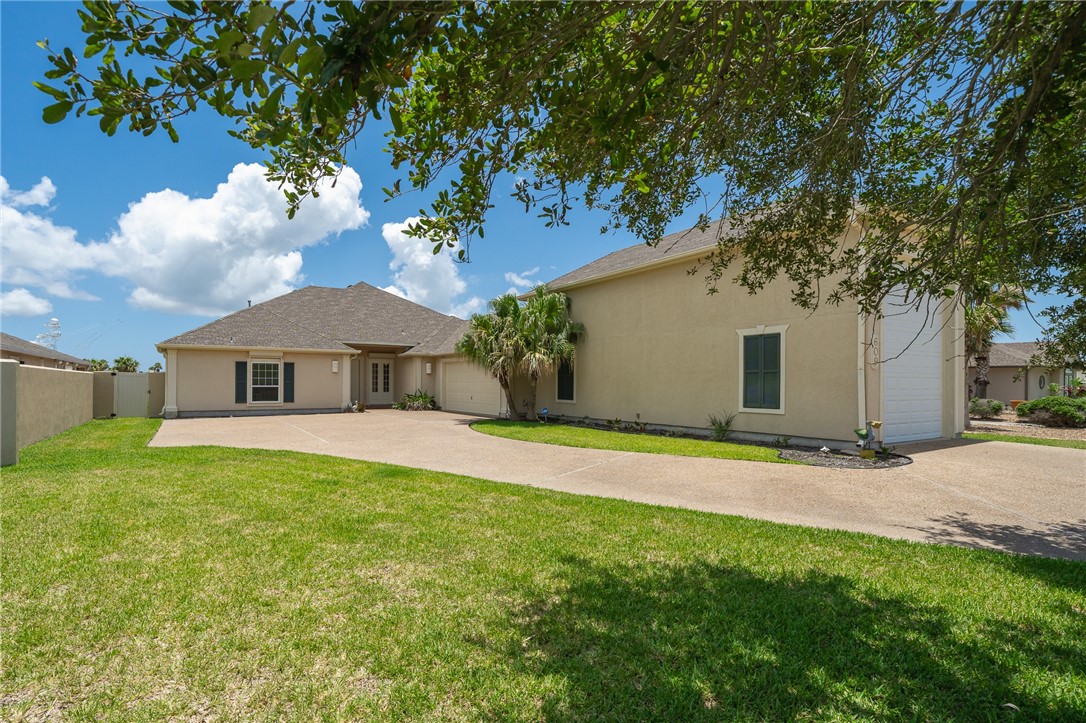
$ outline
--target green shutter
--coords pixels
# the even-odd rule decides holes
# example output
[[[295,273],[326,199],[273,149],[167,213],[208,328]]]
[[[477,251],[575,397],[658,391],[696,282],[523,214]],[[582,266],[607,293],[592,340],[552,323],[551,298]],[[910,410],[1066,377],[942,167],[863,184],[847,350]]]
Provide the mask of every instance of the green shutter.
[[[242,404],[246,403],[247,399],[247,362],[243,361],[235,361],[235,403]]]
[[[286,362],[283,365],[283,385],[284,403],[294,403],[294,363]]]

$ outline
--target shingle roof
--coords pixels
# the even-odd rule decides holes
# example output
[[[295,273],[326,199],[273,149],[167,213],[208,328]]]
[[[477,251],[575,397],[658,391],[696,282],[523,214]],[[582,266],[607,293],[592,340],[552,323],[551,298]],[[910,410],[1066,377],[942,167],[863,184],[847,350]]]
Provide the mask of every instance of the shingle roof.
[[[358,283],[344,289],[338,288],[309,286],[234,313],[198,328],[159,343],[159,347],[184,346],[188,345],[263,348],[301,349],[341,352],[351,351],[350,345],[416,346],[452,320],[461,321],[364,283]]]
[[[989,353],[990,367],[1022,367],[1029,366],[1030,357],[1038,351],[1038,344],[1034,342],[993,343]]]
[[[705,230],[694,228],[664,236],[653,246],[641,243],[616,251],[548,282],[548,288],[557,289],[612,275],[671,258],[678,258],[698,252],[707,252],[716,246],[719,238],[731,236],[734,232],[731,223],[727,220],[709,225]]]
[[[449,321],[437,329],[421,343],[404,354],[404,356],[440,356],[454,354],[456,342],[463,337],[468,330],[471,322],[450,316]]]
[[[69,363],[89,366],[90,362],[84,359],[62,353],[6,333],[0,332],[0,349],[14,353],[20,353]]]

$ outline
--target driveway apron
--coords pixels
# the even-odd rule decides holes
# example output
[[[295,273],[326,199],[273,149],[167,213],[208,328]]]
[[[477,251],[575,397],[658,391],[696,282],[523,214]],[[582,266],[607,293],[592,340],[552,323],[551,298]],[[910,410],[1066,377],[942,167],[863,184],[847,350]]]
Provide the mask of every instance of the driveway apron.
[[[472,417],[449,413],[375,410],[362,414],[295,415],[165,420],[150,446],[160,447],[205,445],[299,451],[387,463],[563,491],[803,525],[871,533],[889,537],[1086,560],[1086,450],[1006,443],[961,440],[898,447],[915,461],[910,465],[891,469],[853,470],[572,448],[502,439],[471,430]]]

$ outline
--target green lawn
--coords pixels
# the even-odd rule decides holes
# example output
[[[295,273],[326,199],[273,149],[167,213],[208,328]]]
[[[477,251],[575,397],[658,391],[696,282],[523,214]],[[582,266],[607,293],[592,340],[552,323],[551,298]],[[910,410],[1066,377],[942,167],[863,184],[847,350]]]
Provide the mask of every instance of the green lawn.
[[[1080,449],[1086,449],[1086,441],[1042,438],[994,433],[974,432],[965,432],[962,437],[969,439],[975,439],[989,441],[998,441],[1029,444]]]
[[[560,493],[398,467],[303,454],[216,448],[148,449],[156,421],[96,421],[24,450],[20,464],[3,472],[1,719],[134,720],[170,719],[269,720],[709,720],[1010,719],[1006,702],[1022,710],[1015,720],[1086,720],[1086,564],[920,544]]]
[[[637,434],[603,430],[560,424],[543,424],[536,422],[517,422],[505,420],[483,420],[472,423],[472,429],[491,435],[525,441],[574,447],[699,457],[784,463],[796,463],[780,458],[777,449],[752,445],[643,434]]]

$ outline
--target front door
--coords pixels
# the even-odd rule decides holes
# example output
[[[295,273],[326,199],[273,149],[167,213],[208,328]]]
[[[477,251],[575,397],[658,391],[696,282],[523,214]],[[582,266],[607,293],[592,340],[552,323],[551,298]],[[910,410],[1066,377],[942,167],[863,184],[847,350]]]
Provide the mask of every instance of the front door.
[[[394,360],[390,358],[386,359],[382,358],[376,359],[370,358],[369,363],[369,369],[367,383],[367,405],[390,405],[394,403],[393,384],[393,376]]]

